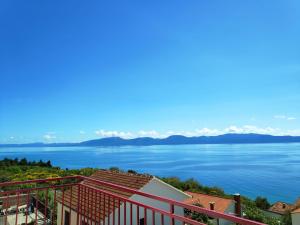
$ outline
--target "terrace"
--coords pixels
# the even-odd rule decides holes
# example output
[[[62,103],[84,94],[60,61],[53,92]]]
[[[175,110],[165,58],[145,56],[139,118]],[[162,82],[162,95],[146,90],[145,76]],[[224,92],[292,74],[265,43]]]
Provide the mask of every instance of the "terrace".
[[[79,176],[70,176],[72,177],[54,178],[28,181],[0,183],[0,225],[33,225],[37,224],[58,225],[165,225],[180,225],[184,224],[195,225],[204,225],[181,212],[187,211],[206,215],[210,218],[214,218],[221,219],[228,222],[225,224],[256,225],[262,225],[264,224],[245,219],[235,215],[222,213],[196,206],[186,204],[183,202],[155,195],[107,182],[97,180],[89,177]],[[135,198],[130,198],[127,196],[135,196]],[[220,220],[214,220],[217,224]]]

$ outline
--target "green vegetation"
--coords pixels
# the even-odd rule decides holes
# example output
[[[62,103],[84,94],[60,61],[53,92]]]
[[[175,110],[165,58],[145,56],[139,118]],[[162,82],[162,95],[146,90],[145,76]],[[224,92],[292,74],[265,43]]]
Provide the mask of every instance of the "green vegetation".
[[[196,212],[192,212],[192,211],[188,209],[184,209],[184,213],[187,217],[197,221],[203,223],[210,225],[214,225],[212,224],[214,223],[210,222],[210,218],[205,214]],[[194,205],[200,207],[204,207],[201,204],[197,203],[194,204]]]
[[[255,203],[257,207],[264,210],[268,210],[269,209],[271,205],[266,198],[258,196],[255,200]]]
[[[50,178],[61,177],[75,175],[80,175],[89,176],[94,173],[98,169],[89,168],[70,170],[66,169],[66,170],[61,169],[58,167],[53,167],[50,161],[46,162],[41,161],[37,162],[34,161],[30,162],[25,159],[17,160],[19,159],[10,159],[4,158],[6,159],[0,160],[0,182],[13,181],[20,181],[37,179]]]
[[[13,181],[20,181],[37,179],[61,177],[75,175],[80,175],[89,176],[94,173],[98,169],[91,168],[75,169],[71,170],[67,169],[62,169],[58,167],[53,167],[50,161],[46,162],[40,161],[36,162],[34,161],[30,162],[25,159],[6,159],[0,160],[0,182]],[[254,201],[246,197],[242,196],[242,204],[244,216],[249,219],[265,223],[271,225],[276,225],[280,224],[285,225],[290,225],[291,221],[290,214],[287,214],[279,223],[278,219],[265,215],[262,210],[269,209],[270,204],[266,198],[258,197]],[[183,181],[175,177],[162,178],[162,180],[167,183],[183,191],[189,191],[207,194],[227,198],[231,198],[234,196],[226,194],[222,189],[216,187],[210,187],[202,185],[194,179],[190,179]],[[193,218],[204,223],[209,224],[209,218],[206,216],[198,213],[186,212]],[[116,167],[111,167],[111,171],[122,171]],[[137,174],[137,172],[133,170],[128,170],[127,173]],[[49,194],[48,198],[51,202],[53,196]],[[42,200],[45,197],[41,196]]]

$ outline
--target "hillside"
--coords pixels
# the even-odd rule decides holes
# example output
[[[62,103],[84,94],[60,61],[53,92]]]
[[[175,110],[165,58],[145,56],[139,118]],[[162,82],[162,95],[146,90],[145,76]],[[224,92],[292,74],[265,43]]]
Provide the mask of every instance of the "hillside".
[[[17,144],[0,144],[0,147],[57,147],[80,146],[140,146],[163,145],[171,145],[194,144],[244,144],[267,143],[300,143],[300,136],[277,136],[258,134],[223,134],[225,135],[214,136],[210,136],[188,137],[180,135],[176,135],[170,136],[166,138],[160,138],[142,137],[130,139],[124,139],[120,137],[113,137],[103,138],[76,143],[39,143]]]

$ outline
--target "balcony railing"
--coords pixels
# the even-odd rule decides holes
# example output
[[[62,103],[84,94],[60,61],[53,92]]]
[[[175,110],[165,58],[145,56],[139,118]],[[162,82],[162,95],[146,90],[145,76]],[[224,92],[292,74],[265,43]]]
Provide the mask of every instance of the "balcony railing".
[[[249,220],[229,214],[222,213],[196,206],[185,204],[181,202],[117,185],[82,176],[70,176],[72,177],[54,178],[28,181],[0,183],[0,225],[34,225],[38,224],[51,225],[182,225],[186,224],[195,225],[201,225],[205,224],[194,220],[185,214],[186,211],[207,215],[212,223],[218,224],[227,220],[233,224],[248,225],[264,225],[261,223]]]

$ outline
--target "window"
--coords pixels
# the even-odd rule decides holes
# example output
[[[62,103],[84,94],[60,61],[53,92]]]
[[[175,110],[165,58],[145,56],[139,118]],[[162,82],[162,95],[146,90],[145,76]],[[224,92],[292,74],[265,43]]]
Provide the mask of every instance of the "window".
[[[145,223],[145,219],[143,218],[142,217],[139,221],[139,225],[144,225]]]
[[[70,225],[70,212],[66,211],[65,212],[64,216],[65,214],[64,219],[64,225]]]

